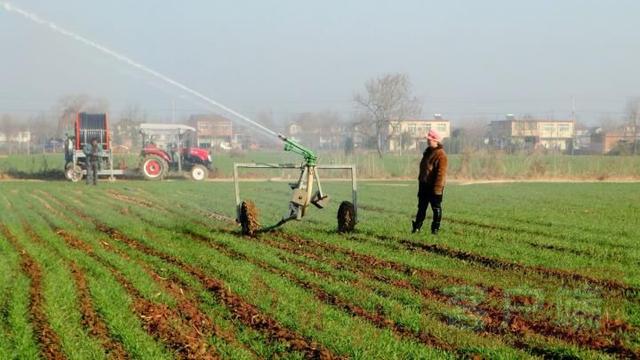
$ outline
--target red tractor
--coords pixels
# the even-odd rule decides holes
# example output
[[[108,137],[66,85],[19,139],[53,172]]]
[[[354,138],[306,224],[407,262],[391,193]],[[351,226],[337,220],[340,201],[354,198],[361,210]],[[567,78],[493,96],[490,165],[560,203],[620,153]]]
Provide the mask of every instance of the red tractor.
[[[200,181],[205,180],[212,169],[212,159],[207,150],[190,146],[194,141],[195,129],[191,126],[172,124],[140,124],[140,131],[142,138],[143,147],[141,154],[140,170],[147,180],[161,180],[171,172],[183,173],[184,171],[188,172],[193,180]]]

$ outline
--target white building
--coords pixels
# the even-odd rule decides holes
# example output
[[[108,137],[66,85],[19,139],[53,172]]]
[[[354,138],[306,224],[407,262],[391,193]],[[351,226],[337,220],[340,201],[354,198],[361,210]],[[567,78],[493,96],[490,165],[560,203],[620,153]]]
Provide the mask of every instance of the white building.
[[[0,143],[3,143],[2,144],[11,142],[12,143],[23,144],[32,142],[31,141],[31,132],[29,131],[21,131],[14,134],[9,137],[4,133],[0,131]]]
[[[443,119],[439,114],[435,114],[434,119],[415,119],[397,120],[391,121],[385,134],[383,134],[388,140],[388,149],[392,152],[403,150],[421,150],[426,147],[426,135],[432,127],[442,135],[443,139],[449,138],[451,133],[450,121]]]

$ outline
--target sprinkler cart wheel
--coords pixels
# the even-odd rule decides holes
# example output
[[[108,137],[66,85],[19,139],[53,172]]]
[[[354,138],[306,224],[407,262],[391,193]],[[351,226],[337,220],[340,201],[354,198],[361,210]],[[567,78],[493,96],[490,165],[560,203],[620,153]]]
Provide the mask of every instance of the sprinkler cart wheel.
[[[73,182],[77,182],[81,180],[82,180],[83,176],[82,168],[79,166],[72,163],[68,163],[66,167],[65,172],[65,177]]]
[[[356,224],[355,219],[355,209],[352,203],[348,201],[343,201],[340,205],[337,213],[338,229],[338,233],[345,233],[350,232],[354,230]]]
[[[260,227],[258,220],[258,211],[255,203],[249,200],[250,201],[243,201],[240,208],[240,212],[238,220],[241,226],[243,235],[254,237],[256,233]]]

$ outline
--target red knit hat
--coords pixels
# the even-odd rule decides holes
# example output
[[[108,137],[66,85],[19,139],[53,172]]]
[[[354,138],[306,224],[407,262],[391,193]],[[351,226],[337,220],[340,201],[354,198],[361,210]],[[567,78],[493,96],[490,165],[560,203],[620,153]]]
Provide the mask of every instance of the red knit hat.
[[[432,128],[431,128],[426,136],[428,140],[434,140],[432,141],[442,142],[442,137],[440,133],[436,130]]]

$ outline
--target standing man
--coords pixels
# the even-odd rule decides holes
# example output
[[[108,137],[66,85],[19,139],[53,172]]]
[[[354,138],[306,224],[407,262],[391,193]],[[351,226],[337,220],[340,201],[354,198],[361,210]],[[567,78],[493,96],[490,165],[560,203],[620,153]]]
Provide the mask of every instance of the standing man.
[[[102,149],[98,142],[97,138],[93,137],[89,144],[85,144],[83,151],[86,157],[87,171],[86,184],[89,185],[92,181],[93,185],[97,185],[97,172],[99,171],[102,154]]]
[[[72,137],[69,136],[68,133],[65,133],[64,145],[65,157],[65,166],[69,163],[73,161],[73,153],[74,149],[73,145],[73,141]]]
[[[420,163],[419,174],[418,209],[415,221],[412,221],[412,232],[414,233],[420,230],[425,219],[427,209],[430,203],[433,213],[433,218],[431,226],[431,233],[435,235],[439,232],[442,215],[442,202],[448,164],[447,156],[442,145],[442,136],[434,129],[430,129],[426,137],[428,141],[428,148],[423,152],[423,157]]]

